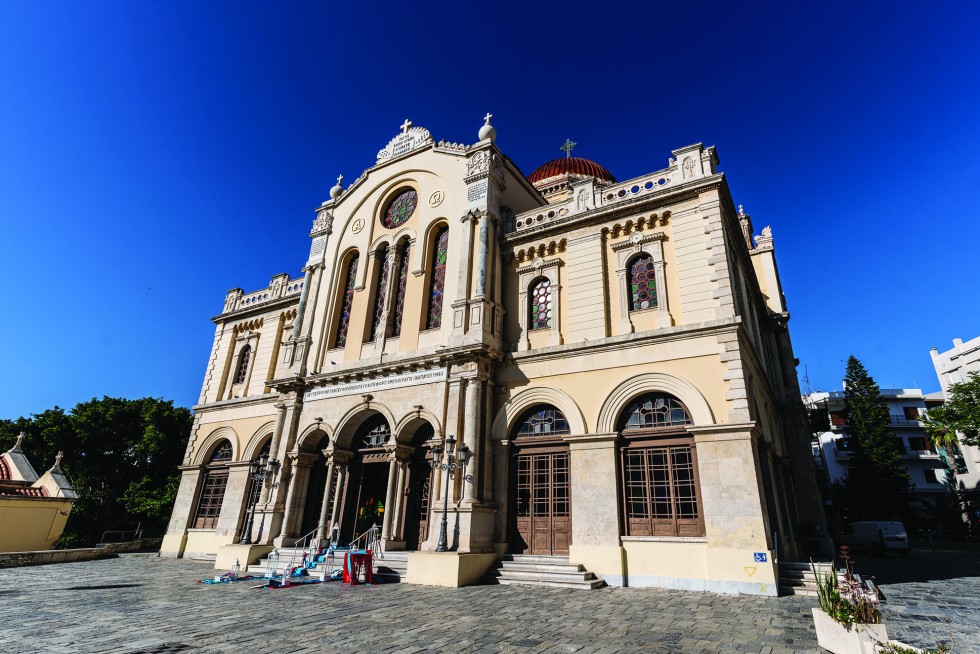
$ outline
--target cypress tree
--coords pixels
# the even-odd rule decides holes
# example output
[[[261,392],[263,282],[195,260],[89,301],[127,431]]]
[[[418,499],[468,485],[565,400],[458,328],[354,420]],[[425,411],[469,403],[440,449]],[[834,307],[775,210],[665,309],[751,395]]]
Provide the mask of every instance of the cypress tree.
[[[850,355],[847,363],[845,379],[846,416],[852,453],[845,490],[847,498],[846,503],[855,517],[879,519],[902,518],[908,513],[909,475],[902,461],[890,423],[889,412],[880,392],[880,388],[859,360]]]

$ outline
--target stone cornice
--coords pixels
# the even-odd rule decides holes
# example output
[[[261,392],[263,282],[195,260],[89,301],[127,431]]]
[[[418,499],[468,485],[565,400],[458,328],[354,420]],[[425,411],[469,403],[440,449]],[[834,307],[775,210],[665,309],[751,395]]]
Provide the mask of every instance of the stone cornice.
[[[423,369],[440,366],[449,366],[464,361],[488,358],[499,362],[503,357],[503,353],[487,344],[476,343],[447,348],[413,356],[397,357],[387,360],[373,360],[352,362],[334,370],[308,375],[305,379],[295,378],[284,380],[271,380],[268,385],[275,388],[286,383],[301,384],[307,388],[384,376],[389,374]]]
[[[211,318],[211,321],[217,324],[225,323],[256,315],[260,315],[266,313],[295,304],[298,304],[300,295],[296,294],[287,296],[233,311],[216,315]]]
[[[278,393],[268,393],[258,396],[250,396],[242,398],[237,398],[208,403],[193,405],[192,410],[197,413],[205,413],[216,410],[252,406],[269,403],[274,408],[275,403],[280,399]]]
[[[645,235],[640,232],[635,232],[627,239],[621,242],[612,245],[611,249],[616,252],[637,247],[649,243],[657,241],[666,241],[668,236],[662,231],[658,231]]]
[[[509,353],[504,360],[504,364],[546,361],[556,359],[562,359],[588,351],[589,354],[614,350],[618,351],[653,344],[683,340],[701,336],[709,336],[735,332],[738,328],[739,321],[736,317],[711,321],[662,328],[631,334],[609,337],[593,341],[577,342],[525,351]]]

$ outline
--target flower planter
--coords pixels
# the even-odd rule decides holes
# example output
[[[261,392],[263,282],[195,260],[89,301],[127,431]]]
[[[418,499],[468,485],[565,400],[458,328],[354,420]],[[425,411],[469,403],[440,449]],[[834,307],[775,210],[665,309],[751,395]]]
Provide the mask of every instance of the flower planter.
[[[885,644],[889,642],[884,624],[867,624],[855,623],[846,626],[835,621],[819,608],[813,608],[812,612],[819,646],[835,654],[873,654],[881,650],[877,643]]]

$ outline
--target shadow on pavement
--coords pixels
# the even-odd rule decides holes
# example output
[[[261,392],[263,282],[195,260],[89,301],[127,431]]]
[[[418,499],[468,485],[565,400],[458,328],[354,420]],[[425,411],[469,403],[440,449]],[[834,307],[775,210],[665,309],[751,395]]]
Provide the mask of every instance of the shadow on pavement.
[[[913,550],[908,558],[895,555],[874,556],[866,553],[856,553],[854,557],[856,561],[856,573],[874,577],[876,584],[881,585],[954,579],[968,577],[980,577],[980,557],[977,553],[968,551]],[[839,567],[842,562],[838,560]]]

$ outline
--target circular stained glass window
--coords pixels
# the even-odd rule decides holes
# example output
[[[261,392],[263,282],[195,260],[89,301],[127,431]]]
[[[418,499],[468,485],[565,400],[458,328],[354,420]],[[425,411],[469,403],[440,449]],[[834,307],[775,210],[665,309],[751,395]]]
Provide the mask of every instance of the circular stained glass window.
[[[383,225],[390,229],[397,228],[406,222],[414,212],[418,204],[418,197],[417,192],[413,189],[407,189],[400,192],[389,204],[382,218]]]

